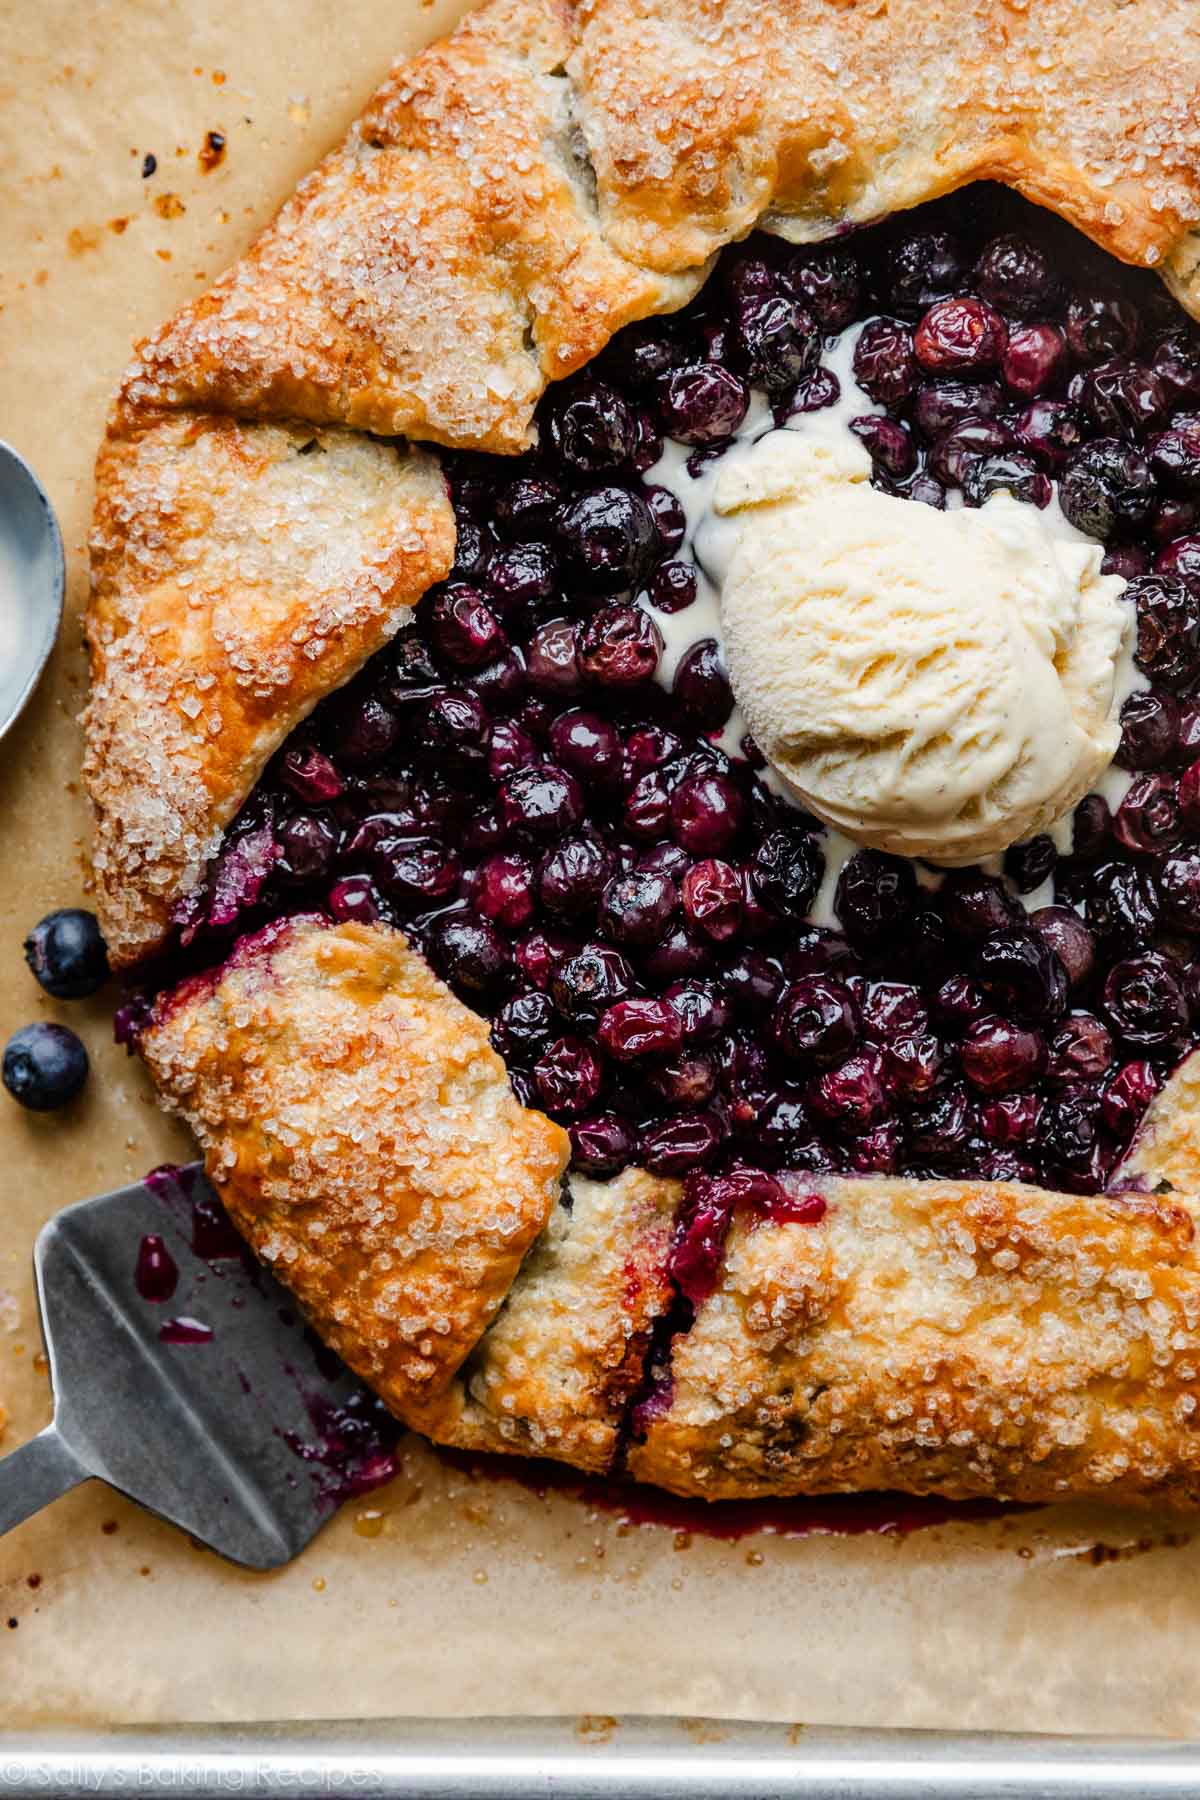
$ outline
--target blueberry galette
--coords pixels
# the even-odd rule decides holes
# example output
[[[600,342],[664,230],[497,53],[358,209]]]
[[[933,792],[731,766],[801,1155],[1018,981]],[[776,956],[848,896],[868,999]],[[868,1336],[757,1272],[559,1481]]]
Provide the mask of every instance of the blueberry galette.
[[[545,1455],[711,1497],[881,1487],[960,1494],[1200,1501],[1200,1131],[1200,613],[1200,29],[1188,0],[774,0],[492,0],[446,41],[396,69],[349,133],[236,267],[137,350],[98,462],[87,774],[97,816],[96,883],[111,952],[138,985],[119,1022],[197,1138],[235,1221],[333,1345],[403,1419],[444,1444]]]

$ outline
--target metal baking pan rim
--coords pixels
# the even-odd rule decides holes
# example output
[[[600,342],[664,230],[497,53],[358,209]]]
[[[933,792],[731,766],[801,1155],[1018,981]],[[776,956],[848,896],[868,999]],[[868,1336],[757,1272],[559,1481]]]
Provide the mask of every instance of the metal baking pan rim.
[[[282,1723],[262,1725],[9,1731],[0,1742],[0,1795],[120,1795],[283,1796],[366,1795],[398,1800],[511,1800],[550,1795],[563,1800],[789,1800],[925,1800],[939,1796],[976,1800],[1012,1797],[1156,1800],[1200,1793],[1200,1744],[1159,1738],[1107,1738],[842,1728],[697,1719],[515,1718]]]

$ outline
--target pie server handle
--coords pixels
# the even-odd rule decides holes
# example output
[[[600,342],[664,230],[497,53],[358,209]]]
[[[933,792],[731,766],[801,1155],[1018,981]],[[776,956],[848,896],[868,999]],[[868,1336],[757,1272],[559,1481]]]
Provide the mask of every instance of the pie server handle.
[[[91,1478],[93,1473],[70,1450],[55,1425],[51,1424],[39,1434],[0,1460],[0,1533],[6,1532],[80,1483]]]

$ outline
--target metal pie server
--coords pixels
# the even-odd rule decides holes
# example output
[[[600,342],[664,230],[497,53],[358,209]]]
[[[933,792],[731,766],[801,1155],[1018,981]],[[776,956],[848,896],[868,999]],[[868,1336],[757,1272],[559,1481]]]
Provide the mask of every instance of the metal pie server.
[[[197,1166],[157,1173],[126,1189],[68,1207],[42,1227],[34,1252],[37,1289],[55,1399],[53,1424],[0,1461],[0,1531],[7,1530],[82,1481],[99,1478],[237,1564],[257,1569],[280,1567],[300,1552],[346,1497],[367,1491],[395,1473],[398,1426],[382,1406],[305,1327],[290,1296],[250,1257]]]

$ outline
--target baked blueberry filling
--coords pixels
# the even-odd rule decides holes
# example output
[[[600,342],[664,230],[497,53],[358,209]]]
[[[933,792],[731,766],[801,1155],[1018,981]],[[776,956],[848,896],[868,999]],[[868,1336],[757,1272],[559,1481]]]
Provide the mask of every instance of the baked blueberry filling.
[[[1153,278],[1118,266],[1056,221],[998,190],[976,189],[832,244],[798,249],[761,235],[731,249],[684,312],[627,328],[589,369],[550,390],[539,416],[539,449],[515,460],[445,453],[458,523],[457,566],[393,643],[292,735],[229,830],[206,885],[178,917],[180,949],[211,962],[234,936],[293,909],[398,924],[467,1003],[487,1014],[518,1095],[569,1127],[577,1169],[606,1178],[632,1162],[668,1176],[732,1175],[716,1212],[726,1219],[752,1169],[1016,1178],[1081,1193],[1103,1190],[1153,1094],[1200,1033],[1200,333]],[[664,682],[664,626],[696,605],[698,581],[680,500],[652,476],[667,438],[681,445],[693,474],[719,457],[756,407],[779,423],[839,400],[829,351],[852,328],[854,378],[876,408],[849,425],[871,456],[875,486],[929,506],[980,505],[1002,488],[1038,508],[1057,498],[1071,525],[1100,541],[1136,615],[1136,664],[1150,684],[1125,702],[1118,765],[1133,778],[1118,805],[1089,794],[1064,833],[1012,846],[999,869],[958,869],[936,884],[914,863],[866,848],[844,861],[831,896],[836,926],[812,921],[830,847],[822,826],[768,786],[752,740],[729,741],[733,699],[715,640],[698,636]],[[680,1252],[699,1266],[722,1235],[716,1213]]]

